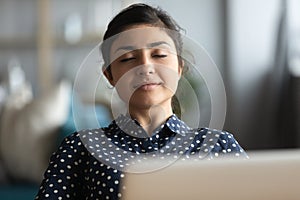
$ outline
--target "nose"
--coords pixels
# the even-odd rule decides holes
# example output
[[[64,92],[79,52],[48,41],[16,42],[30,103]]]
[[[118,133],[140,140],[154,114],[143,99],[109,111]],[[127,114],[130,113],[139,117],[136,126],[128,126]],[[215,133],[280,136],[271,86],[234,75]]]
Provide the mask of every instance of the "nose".
[[[137,75],[142,76],[144,76],[153,75],[155,72],[154,68],[152,64],[144,64],[140,66],[137,68]]]
[[[152,62],[151,61],[151,56],[150,59],[147,55],[143,55],[142,57],[141,55],[141,60],[140,65],[141,66],[137,67],[137,75],[144,76],[146,76],[154,74],[155,72],[154,66]]]

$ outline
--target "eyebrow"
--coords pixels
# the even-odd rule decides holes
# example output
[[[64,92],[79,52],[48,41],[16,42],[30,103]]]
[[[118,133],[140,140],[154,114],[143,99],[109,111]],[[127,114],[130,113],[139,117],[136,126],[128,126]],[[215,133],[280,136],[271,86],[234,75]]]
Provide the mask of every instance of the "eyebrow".
[[[151,48],[162,45],[166,45],[170,47],[172,46],[168,43],[163,41],[159,41],[157,42],[151,43],[147,45],[148,49],[150,47]]]
[[[170,47],[172,46],[168,43],[164,41],[160,41],[156,42],[150,43],[146,45],[147,48],[151,48],[156,47],[162,45],[166,45]],[[134,46],[130,46],[130,45],[128,46],[122,46],[115,50],[115,53],[120,50],[128,50],[130,51],[138,49],[138,48]]]

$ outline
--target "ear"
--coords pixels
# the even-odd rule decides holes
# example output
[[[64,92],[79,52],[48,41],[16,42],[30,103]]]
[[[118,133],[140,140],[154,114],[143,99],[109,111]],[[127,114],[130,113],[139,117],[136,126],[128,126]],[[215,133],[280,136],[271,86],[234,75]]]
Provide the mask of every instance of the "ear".
[[[181,77],[185,63],[183,59],[181,59],[179,63],[178,69],[178,73],[179,77]]]
[[[104,74],[106,78],[112,86],[115,86],[111,72],[109,69],[109,65],[108,67],[104,69],[105,68],[102,68],[103,74]]]

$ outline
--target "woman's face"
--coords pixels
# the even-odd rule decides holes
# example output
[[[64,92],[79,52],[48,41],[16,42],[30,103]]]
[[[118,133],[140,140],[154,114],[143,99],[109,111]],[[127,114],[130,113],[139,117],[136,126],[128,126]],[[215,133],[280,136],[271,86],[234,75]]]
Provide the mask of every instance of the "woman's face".
[[[115,86],[121,99],[132,107],[143,109],[149,108],[153,106],[171,106],[171,99],[176,91],[179,79],[181,75],[182,69],[179,65],[178,58],[176,51],[175,45],[172,39],[163,29],[156,27],[151,27],[144,25],[137,25],[118,35],[111,47],[110,56],[112,61],[111,66],[111,76],[106,75],[113,86]]]

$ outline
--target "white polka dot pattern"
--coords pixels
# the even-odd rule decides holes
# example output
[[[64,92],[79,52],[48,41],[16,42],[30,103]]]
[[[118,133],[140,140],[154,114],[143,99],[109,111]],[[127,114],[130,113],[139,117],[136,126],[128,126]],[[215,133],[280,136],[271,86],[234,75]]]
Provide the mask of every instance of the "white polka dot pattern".
[[[49,166],[44,175],[44,179],[37,194],[36,199],[119,199],[122,195],[123,188],[119,188],[120,183],[125,175],[124,171],[127,165],[135,165],[135,162],[141,162],[148,157],[157,157],[161,159],[169,158],[178,159],[188,159],[191,157],[201,159],[213,159],[225,155],[229,155],[235,157],[247,158],[247,155],[234,138],[232,134],[223,131],[213,130],[205,128],[200,129],[191,129],[174,115],[168,119],[166,123],[157,129],[151,137],[143,137],[144,131],[136,121],[129,119],[124,115],[114,121],[106,128],[90,130],[84,130],[69,136],[65,139],[57,151],[51,157]]]

